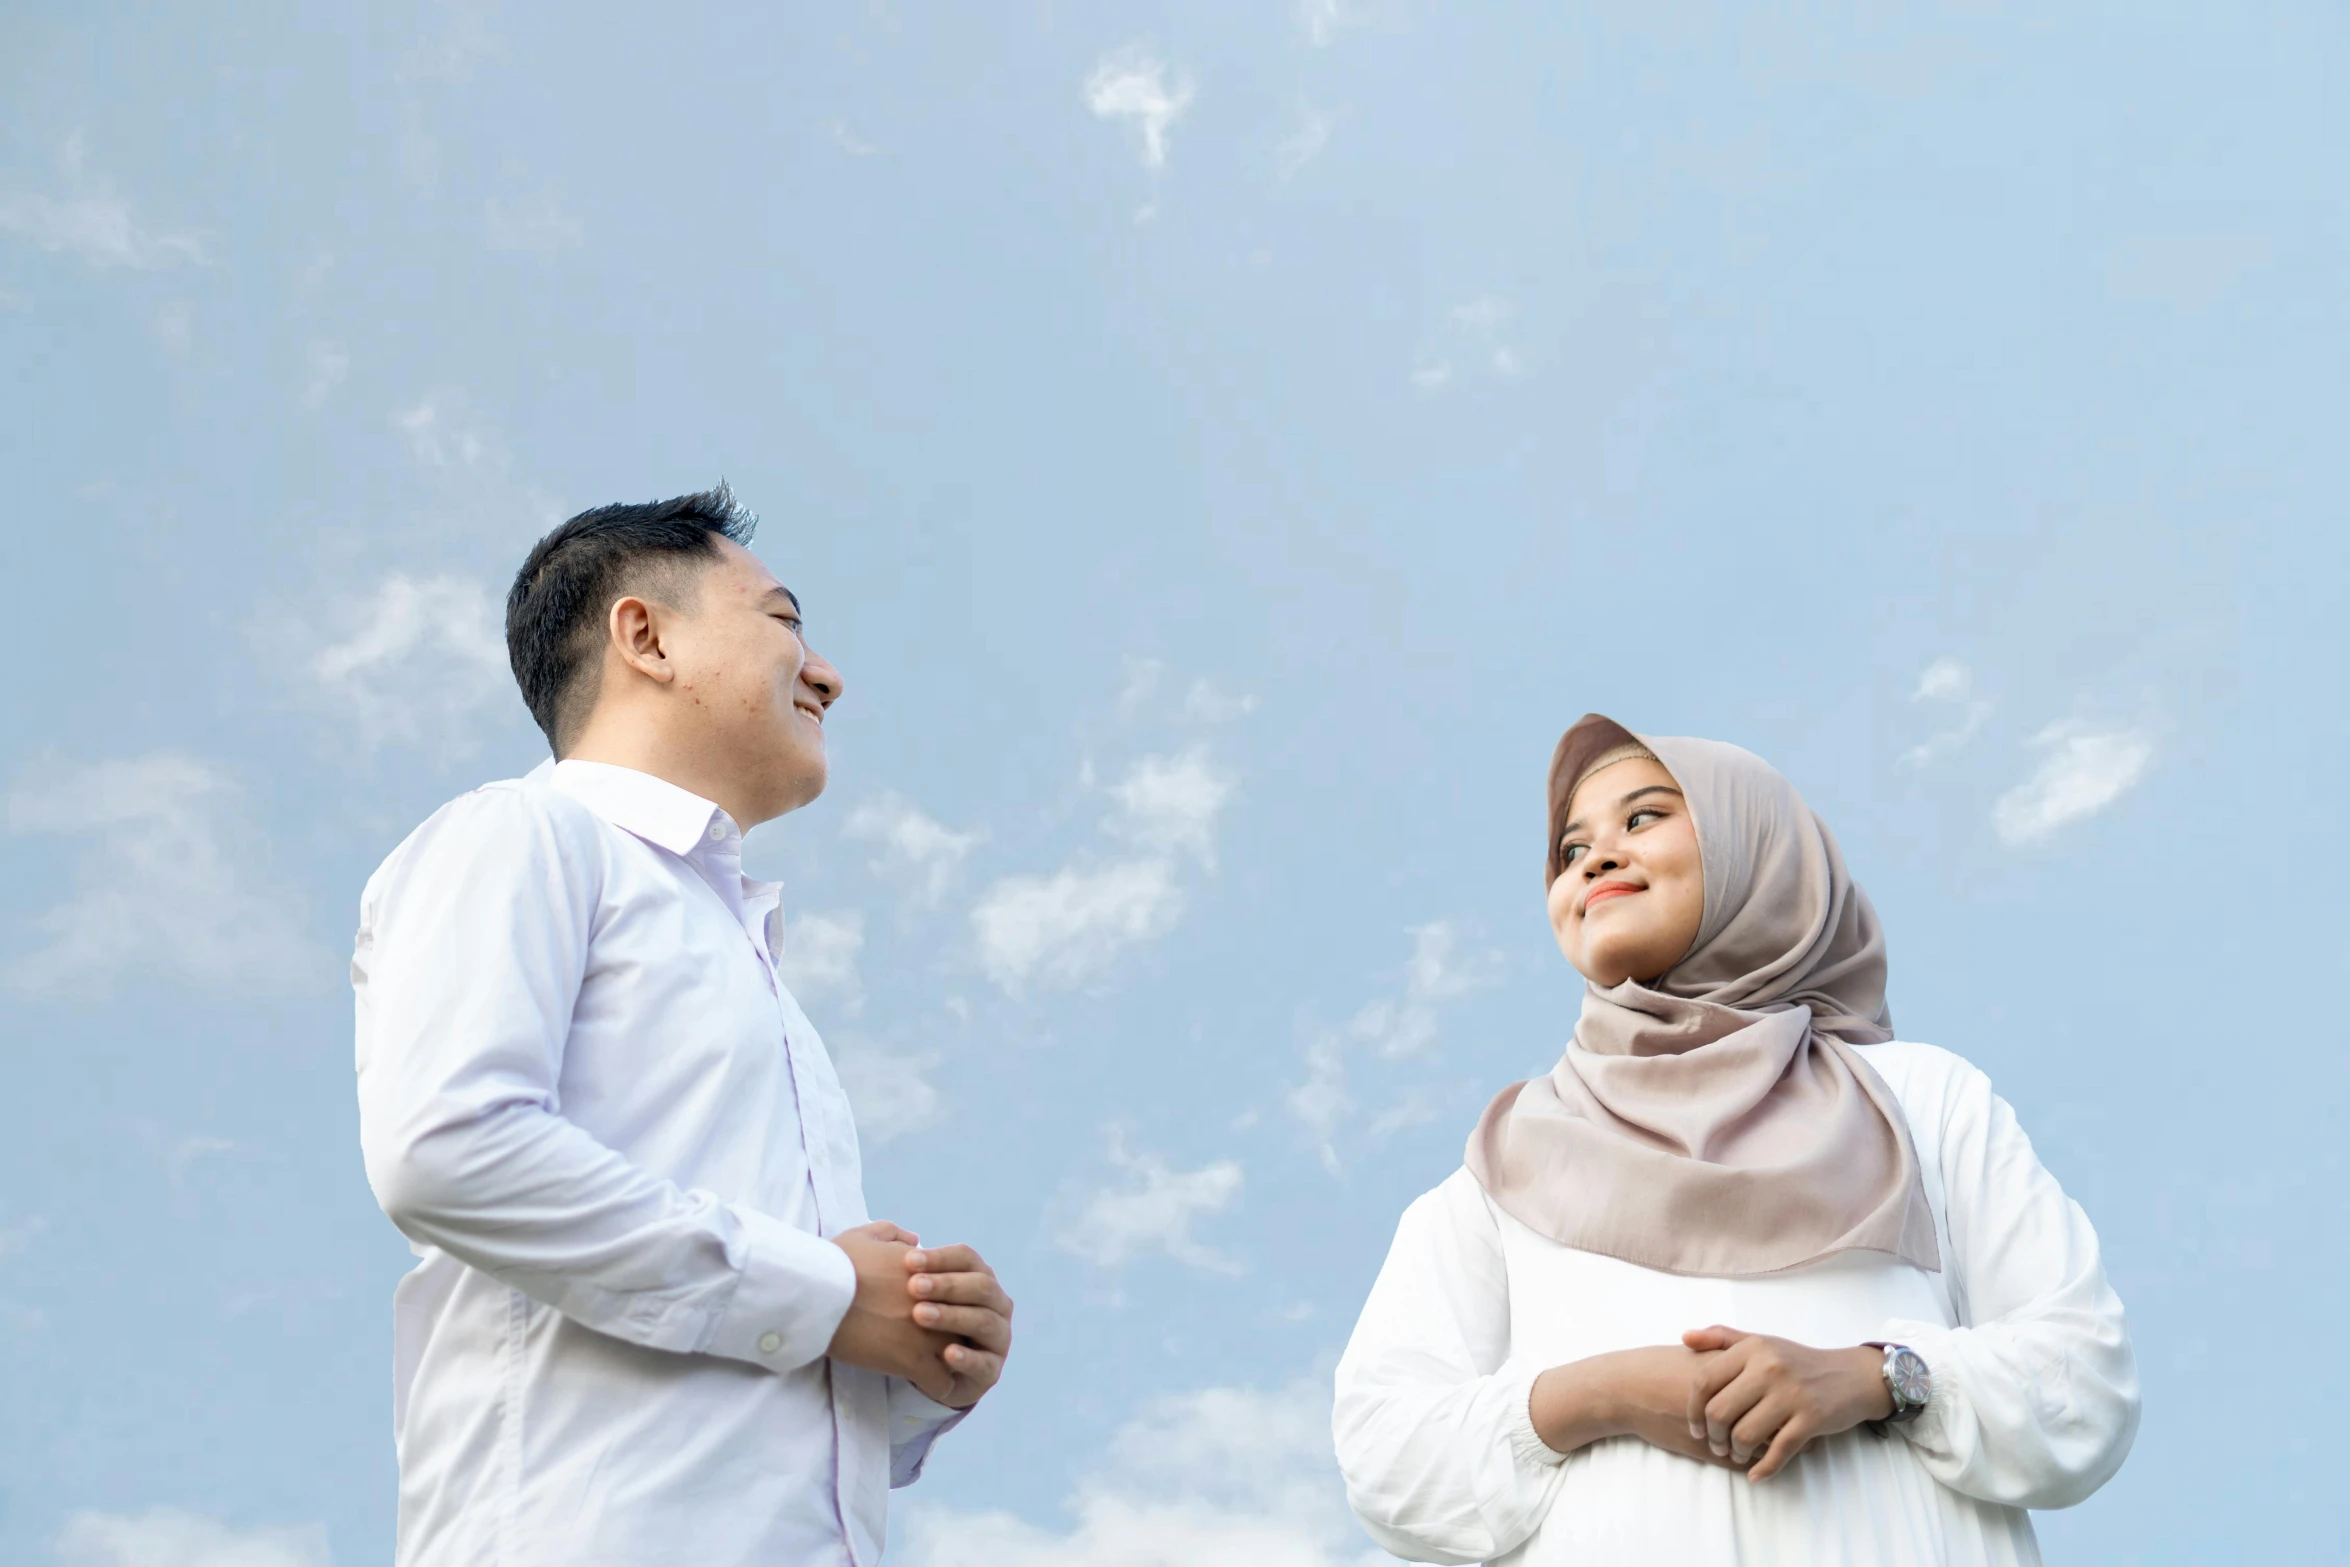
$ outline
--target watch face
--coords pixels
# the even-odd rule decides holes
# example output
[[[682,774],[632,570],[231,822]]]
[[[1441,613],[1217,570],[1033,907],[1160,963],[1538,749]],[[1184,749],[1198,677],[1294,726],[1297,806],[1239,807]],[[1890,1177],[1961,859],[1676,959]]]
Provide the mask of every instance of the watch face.
[[[1887,1379],[1897,1399],[1904,1408],[1924,1406],[1929,1400],[1931,1391],[1930,1373],[1922,1357],[1908,1347],[1895,1350],[1887,1366]]]

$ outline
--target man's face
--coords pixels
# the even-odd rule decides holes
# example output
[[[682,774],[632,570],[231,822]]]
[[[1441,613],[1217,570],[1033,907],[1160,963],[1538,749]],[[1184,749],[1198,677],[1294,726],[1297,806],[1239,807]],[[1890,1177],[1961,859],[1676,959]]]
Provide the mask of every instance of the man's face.
[[[717,774],[738,780],[744,796],[767,819],[807,804],[821,793],[827,779],[824,715],[843,690],[840,674],[804,642],[799,602],[752,553],[731,541],[719,540],[719,559],[701,571],[698,601],[664,618],[663,647],[679,673],[675,694],[689,718],[681,736],[704,751],[700,762]]]

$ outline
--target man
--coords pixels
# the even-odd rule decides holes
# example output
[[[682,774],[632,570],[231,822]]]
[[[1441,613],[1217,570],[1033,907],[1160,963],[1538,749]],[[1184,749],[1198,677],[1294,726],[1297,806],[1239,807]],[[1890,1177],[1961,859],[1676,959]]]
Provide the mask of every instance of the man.
[[[798,600],[744,547],[754,522],[723,486],[701,495],[583,512],[547,535],[523,563],[507,602],[508,651],[521,693],[559,760],[447,804],[394,851],[366,886],[353,966],[362,1147],[375,1196],[421,1259],[395,1292],[394,1433],[400,1469],[399,1567],[869,1566],[881,1555],[888,1488],[915,1480],[932,1442],[997,1381],[1010,1344],[1011,1301],[968,1246],[925,1249],[896,1225],[867,1223],[851,1114],[821,1040],[778,978],[779,888],[741,875],[742,832],[816,799],[827,779],[823,725],[841,676],[805,644]]]

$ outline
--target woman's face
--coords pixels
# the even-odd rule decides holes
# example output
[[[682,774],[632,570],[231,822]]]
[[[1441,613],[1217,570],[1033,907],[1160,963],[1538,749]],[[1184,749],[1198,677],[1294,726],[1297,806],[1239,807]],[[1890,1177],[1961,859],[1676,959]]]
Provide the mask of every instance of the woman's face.
[[[1695,828],[1684,799],[1670,773],[1657,761],[1629,757],[1590,774],[1576,789],[1560,841],[1565,868],[1548,890],[1548,912],[1559,946],[1571,964],[1596,986],[1612,987],[1628,979],[1654,981],[1685,956],[1696,939],[1703,913],[1703,872]]]

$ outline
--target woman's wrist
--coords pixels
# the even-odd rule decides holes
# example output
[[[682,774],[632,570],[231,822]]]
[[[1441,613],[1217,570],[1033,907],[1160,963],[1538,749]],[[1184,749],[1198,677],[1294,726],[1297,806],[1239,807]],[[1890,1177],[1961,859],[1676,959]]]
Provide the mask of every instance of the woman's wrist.
[[[1529,1395],[1529,1417],[1537,1436],[1555,1452],[1570,1453],[1597,1441],[1628,1432],[1620,1371],[1624,1356],[1620,1353],[1597,1356],[1548,1368],[1536,1378]]]

